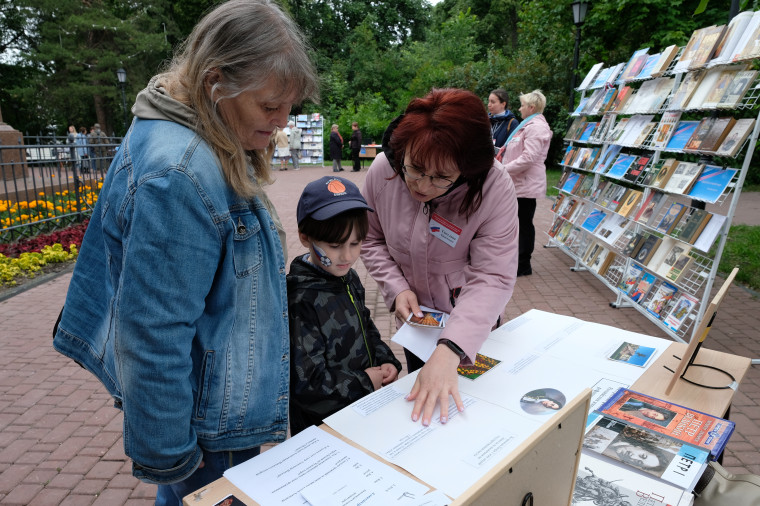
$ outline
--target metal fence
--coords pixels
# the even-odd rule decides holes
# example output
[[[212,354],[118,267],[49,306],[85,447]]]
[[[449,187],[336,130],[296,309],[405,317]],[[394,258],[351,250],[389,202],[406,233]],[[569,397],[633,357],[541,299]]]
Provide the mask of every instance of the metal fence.
[[[60,229],[80,221],[90,215],[106,173],[122,139],[115,137],[101,137],[102,143],[94,144],[66,144],[66,137],[24,137],[24,145],[0,145],[0,243],[7,243]]]

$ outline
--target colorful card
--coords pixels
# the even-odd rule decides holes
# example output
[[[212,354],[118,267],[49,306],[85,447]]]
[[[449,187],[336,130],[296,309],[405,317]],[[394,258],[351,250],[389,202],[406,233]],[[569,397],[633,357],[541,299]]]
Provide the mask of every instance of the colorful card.
[[[423,311],[423,317],[417,317],[411,312],[407,319],[407,323],[413,326],[431,328],[441,328],[445,327],[444,315],[445,313],[438,311]]]
[[[459,365],[456,372],[461,376],[470,380],[474,380],[481,376],[495,367],[502,361],[477,353],[475,364],[467,366]]]
[[[626,363],[640,367],[644,367],[649,362],[656,352],[656,348],[643,346],[633,343],[627,342],[623,342],[607,357],[612,360]]]

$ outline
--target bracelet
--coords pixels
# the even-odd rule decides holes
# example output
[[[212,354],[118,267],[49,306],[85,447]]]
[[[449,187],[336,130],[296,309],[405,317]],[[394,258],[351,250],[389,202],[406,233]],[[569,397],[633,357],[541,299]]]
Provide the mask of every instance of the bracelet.
[[[440,339],[437,341],[437,345],[442,344],[446,346],[458,356],[460,360],[460,362],[467,358],[467,354],[455,343],[449,339]]]

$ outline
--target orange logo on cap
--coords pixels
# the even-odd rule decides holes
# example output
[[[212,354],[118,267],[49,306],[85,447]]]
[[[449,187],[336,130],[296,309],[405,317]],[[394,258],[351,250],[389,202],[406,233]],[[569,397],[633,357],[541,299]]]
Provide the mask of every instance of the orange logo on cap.
[[[328,183],[327,188],[329,191],[336,195],[343,193],[347,190],[345,186],[340,180],[333,179]]]

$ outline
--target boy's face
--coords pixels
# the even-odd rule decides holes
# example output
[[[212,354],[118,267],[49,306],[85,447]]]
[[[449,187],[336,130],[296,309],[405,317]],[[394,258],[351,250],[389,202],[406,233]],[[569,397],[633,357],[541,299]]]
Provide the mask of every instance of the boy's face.
[[[299,233],[299,238],[302,244],[309,249],[312,263],[319,266],[332,275],[340,277],[346,275],[359,257],[362,241],[357,238],[356,226],[354,227],[347,241],[341,244],[312,240],[304,234]],[[327,256],[330,260],[330,265],[325,267],[319,258],[323,256]],[[316,246],[321,251],[314,251]]]

